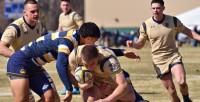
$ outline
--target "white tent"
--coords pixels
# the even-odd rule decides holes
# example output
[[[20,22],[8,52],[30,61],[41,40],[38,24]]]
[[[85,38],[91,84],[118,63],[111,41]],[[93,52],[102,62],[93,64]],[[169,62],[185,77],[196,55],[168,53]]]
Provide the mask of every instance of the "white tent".
[[[176,16],[176,17],[180,19],[181,22],[185,25],[189,27],[194,27],[196,25],[200,26],[200,7],[197,7],[197,8],[190,10]]]

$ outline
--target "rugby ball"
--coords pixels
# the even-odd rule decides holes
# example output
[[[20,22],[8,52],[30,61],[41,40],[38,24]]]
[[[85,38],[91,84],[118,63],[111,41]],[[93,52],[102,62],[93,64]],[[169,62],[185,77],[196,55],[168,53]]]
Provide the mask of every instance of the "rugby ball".
[[[93,78],[93,76],[92,72],[88,70],[85,66],[79,66],[75,69],[74,76],[77,81],[77,82],[82,84],[87,82],[89,80]]]

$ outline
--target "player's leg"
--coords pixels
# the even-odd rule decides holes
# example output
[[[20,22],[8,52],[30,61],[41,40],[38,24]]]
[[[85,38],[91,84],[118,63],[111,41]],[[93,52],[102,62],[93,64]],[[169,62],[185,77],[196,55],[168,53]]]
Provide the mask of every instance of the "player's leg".
[[[72,94],[80,94],[80,91],[78,87],[77,86],[73,86]]]
[[[167,74],[161,78],[160,78],[164,86],[167,90],[172,102],[180,102],[180,100],[177,94],[174,83],[173,82],[172,75],[173,74],[169,73]]]
[[[52,87],[52,84],[53,82],[48,75],[45,74],[46,71],[45,70],[41,68],[40,70],[36,70],[38,71],[33,75],[32,76],[30,79],[30,88],[37,94],[41,97],[41,100],[39,101],[44,102],[55,102],[56,98],[57,98],[55,94],[56,93],[57,93],[55,88],[55,91]]]
[[[29,69],[26,68],[27,63],[25,62],[28,61],[24,58],[24,54],[22,52],[18,51],[16,52],[12,55],[13,56],[9,58],[7,65],[7,74],[10,80],[11,89],[14,96],[14,102],[28,102],[29,100],[29,78],[28,80],[29,76]]]
[[[55,98],[55,102],[60,102],[60,96],[58,94],[56,87],[54,83],[51,84],[51,85],[54,91],[53,91]]]
[[[134,89],[135,97],[135,99],[136,97],[135,102],[148,102],[150,101],[146,100]]]
[[[45,69],[43,71],[46,76],[51,84],[51,88],[52,87],[55,98],[55,102],[60,102],[60,98],[57,91],[56,87],[52,79],[48,73],[47,73]]]
[[[84,102],[92,102],[103,97],[101,96],[103,95],[100,90],[95,84],[94,86],[90,88],[85,90],[81,90],[80,88],[80,92],[82,92],[80,94]]]
[[[66,93],[66,88],[64,88],[61,92],[60,94],[63,95],[67,94]]]
[[[180,88],[180,91],[183,97],[184,102],[192,102],[189,97],[188,84],[187,86],[186,79],[186,75],[183,64],[174,64],[174,65],[171,69],[171,73],[174,75],[175,79],[178,84]]]
[[[31,90],[29,90],[29,102],[35,102],[35,99],[33,94]]]
[[[149,102],[146,100],[144,100],[142,96],[138,93],[137,92],[133,86],[132,82],[131,82],[129,73],[124,70],[123,71],[123,72],[128,83],[131,85],[135,95],[135,101],[138,102]]]
[[[132,84],[127,85],[129,86],[129,92],[118,98],[118,100],[125,102],[137,102],[135,101],[136,99],[135,94]]]
[[[29,82],[28,78],[24,78],[12,76],[10,76],[10,83],[12,92],[14,96],[14,102],[28,102],[29,100],[28,95],[29,97]]]
[[[74,86],[72,92],[72,94],[80,94],[80,91],[78,87],[76,86]],[[61,91],[61,95],[65,95],[66,93],[66,88],[65,88]]]

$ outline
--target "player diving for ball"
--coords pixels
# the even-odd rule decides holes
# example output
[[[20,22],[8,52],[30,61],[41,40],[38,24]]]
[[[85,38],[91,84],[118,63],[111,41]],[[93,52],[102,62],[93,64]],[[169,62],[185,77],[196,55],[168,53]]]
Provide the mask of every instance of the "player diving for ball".
[[[126,72],[121,68],[117,58],[113,51],[108,48],[102,46],[90,45],[81,45],[76,48],[70,53],[69,58],[69,67],[71,71],[71,75],[72,83],[78,86],[81,90],[81,95],[84,102],[113,102],[119,100],[119,101],[134,102],[147,102],[135,91],[130,79],[129,78],[129,74]],[[79,66],[85,66],[88,70],[92,72],[94,77],[90,80],[83,84],[77,82],[73,76],[74,72],[74,70]],[[140,59],[140,57],[139,56],[135,54],[135,57],[131,57],[136,59]]]

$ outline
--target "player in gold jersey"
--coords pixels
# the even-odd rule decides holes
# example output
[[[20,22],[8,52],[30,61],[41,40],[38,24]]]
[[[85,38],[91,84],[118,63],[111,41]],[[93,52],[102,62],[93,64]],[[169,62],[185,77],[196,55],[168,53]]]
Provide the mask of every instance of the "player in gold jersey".
[[[43,28],[41,23],[39,20],[39,9],[38,2],[34,0],[26,0],[24,3],[24,13],[23,17],[20,18],[16,20],[10,24],[8,26],[5,30],[2,36],[0,43],[0,55],[4,56],[9,58],[15,51],[20,49],[21,48],[25,45],[34,40],[42,36],[42,30]],[[35,101],[34,97],[30,91],[29,99],[31,99],[28,101]]]
[[[27,44],[33,40],[41,36],[42,32],[42,26],[40,21],[39,20],[39,9],[37,1],[33,0],[26,0],[26,1],[24,4],[24,16],[16,20],[7,27],[4,32],[1,39],[0,45],[1,49],[0,50],[0,54],[6,57],[10,57],[14,52],[14,51],[18,50],[26,44]],[[10,50],[9,48],[10,46]]]
[[[83,23],[83,18],[76,12],[71,9],[71,5],[70,0],[61,0],[60,6],[62,10],[62,12],[59,17],[59,23],[57,31],[60,32],[60,31],[64,31],[72,29],[79,29],[80,27]]]
[[[155,69],[158,77],[162,82],[164,86],[167,90],[169,95],[172,102],[180,102],[180,100],[177,94],[173,80],[172,76],[174,76],[176,81],[180,88],[180,91],[183,97],[184,102],[191,102],[189,95],[188,86],[186,82],[186,77],[185,70],[183,65],[182,58],[175,43],[175,36],[177,32],[180,32],[188,36],[193,39],[198,40],[200,41],[200,37],[199,35],[182,24],[180,20],[175,17],[169,15],[163,14],[164,8],[165,10],[164,1],[162,0],[152,0],[151,3],[152,17],[145,21],[140,27],[140,34],[139,38],[135,43],[131,41],[127,41],[127,46],[137,48],[135,49],[140,49],[144,46],[147,39],[149,40],[152,48],[152,53],[154,69]]]
[[[129,78],[129,74],[122,69],[121,68],[117,58],[115,54],[117,52],[114,52],[109,48],[101,46],[91,45],[83,45],[76,48],[75,48],[69,56],[69,63],[70,67],[69,67],[73,75],[73,72],[77,66],[84,66],[89,69],[88,70],[92,72],[94,76],[94,79],[90,80],[90,81],[83,84],[81,84],[77,83],[73,77],[71,77],[72,81],[74,84],[79,86],[81,90],[81,95],[83,99],[84,102],[91,102],[95,101],[100,102],[113,102],[117,100],[131,102],[146,102],[134,89],[132,85],[131,81]],[[137,59],[141,58],[137,55],[135,53],[131,58]],[[136,99],[139,98],[141,99]]]

